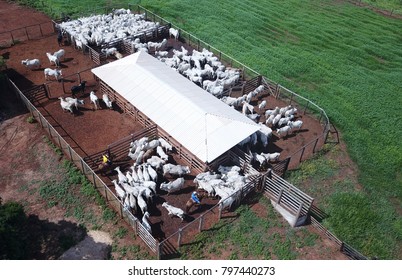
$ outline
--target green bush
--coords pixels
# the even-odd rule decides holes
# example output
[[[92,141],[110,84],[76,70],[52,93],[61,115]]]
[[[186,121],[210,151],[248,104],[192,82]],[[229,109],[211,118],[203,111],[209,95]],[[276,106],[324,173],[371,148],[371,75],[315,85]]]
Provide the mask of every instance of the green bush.
[[[0,259],[10,259],[15,260],[28,258],[27,254],[27,248],[28,234],[26,229],[27,223],[27,219],[22,205],[16,202],[8,202],[4,204],[1,204],[1,197],[0,200]]]
[[[34,116],[30,116],[27,118],[27,122],[31,124],[36,122],[36,120]]]

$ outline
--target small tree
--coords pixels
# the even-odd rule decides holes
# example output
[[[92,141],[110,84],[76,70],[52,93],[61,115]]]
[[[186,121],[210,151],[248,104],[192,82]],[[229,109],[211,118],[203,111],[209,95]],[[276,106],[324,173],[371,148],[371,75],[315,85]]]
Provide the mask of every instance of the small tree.
[[[24,210],[22,205],[16,202],[8,202],[2,205],[2,200],[0,196],[0,259],[11,259],[15,260],[20,259],[27,259],[27,238],[28,234],[26,230],[27,220]]]

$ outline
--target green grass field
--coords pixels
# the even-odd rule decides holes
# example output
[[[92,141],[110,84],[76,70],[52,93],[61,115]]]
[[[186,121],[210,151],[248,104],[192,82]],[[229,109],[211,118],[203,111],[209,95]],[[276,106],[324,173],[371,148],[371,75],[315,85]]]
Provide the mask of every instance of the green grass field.
[[[397,257],[402,234],[401,219],[399,214],[402,197],[402,151],[401,147],[402,131],[401,125],[402,115],[400,107],[402,103],[402,21],[390,19],[347,3],[328,1],[233,1],[140,1],[143,5],[273,80],[312,100],[325,109],[331,120],[341,131],[351,156],[360,169],[359,180],[365,191],[358,194],[353,191],[336,193],[329,197],[330,205],[326,210],[332,215],[325,224],[341,238],[369,256],[384,258]]]
[[[362,4],[367,4],[379,9],[386,11],[386,14],[395,14],[402,15],[402,1],[400,0],[361,0],[355,2],[362,2]]]
[[[359,182],[364,191],[357,192],[353,190],[328,191],[327,203],[324,208],[331,216],[325,222],[326,226],[339,237],[370,257],[402,259],[402,174],[402,124],[401,106],[402,102],[402,20],[387,18],[371,11],[342,1],[317,0],[300,1],[296,0],[214,1],[209,0],[199,1],[192,0],[150,1],[142,0],[142,5],[271,79],[315,102],[326,111],[331,121],[341,132],[342,138],[347,144],[348,152],[359,168]],[[55,15],[60,14],[59,8],[67,14],[69,9],[80,10],[78,1],[68,1],[42,0],[47,5],[53,7],[51,12]],[[130,1],[96,1],[98,5],[103,2],[111,5]],[[394,1],[391,6],[400,10],[402,4]],[[95,1],[85,1],[86,7]]]

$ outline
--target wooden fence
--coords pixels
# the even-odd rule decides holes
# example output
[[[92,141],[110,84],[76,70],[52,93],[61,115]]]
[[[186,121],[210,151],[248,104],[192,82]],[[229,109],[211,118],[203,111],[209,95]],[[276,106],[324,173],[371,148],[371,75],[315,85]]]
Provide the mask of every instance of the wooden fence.
[[[107,58],[105,54],[101,52],[102,49],[115,47],[120,53],[125,54],[131,54],[135,52],[132,42],[138,37],[142,43],[150,41],[158,40],[161,38],[167,38],[169,34],[170,23],[164,25],[160,25],[155,28],[152,28],[148,30],[143,30],[137,33],[124,38],[116,38],[108,43],[104,43],[100,46],[83,44],[82,49],[78,48],[75,40],[74,36],[67,32],[66,36],[69,43],[76,49],[81,51],[84,55],[88,54],[90,58],[95,64],[100,65],[103,63],[105,63]],[[53,20],[52,23],[55,30],[57,26],[63,20]]]
[[[274,85],[274,83],[263,76],[261,84],[262,84],[269,89],[270,93],[274,97],[283,101],[288,105],[292,105],[298,109],[298,114],[303,115],[308,115],[318,120],[322,127],[322,132],[315,138],[294,152],[286,159],[278,163],[271,165],[271,168],[283,175],[287,168],[296,168],[302,161],[306,159],[306,154],[308,155],[313,154],[320,150],[324,144],[329,143],[328,138],[329,133],[336,134],[335,140],[331,143],[339,143],[339,138],[338,133],[334,126],[332,126],[325,111],[313,102],[286,88],[278,84]]]
[[[49,35],[53,35],[55,31],[53,23],[51,21],[45,22],[33,25],[26,26],[24,27],[11,30],[0,33],[0,47],[9,47],[19,42],[25,41],[42,38]]]
[[[30,102],[34,104],[39,103],[43,100],[45,100],[49,98],[49,96],[47,88],[45,84],[41,84],[43,85],[39,85],[31,87],[31,88],[24,91],[23,92],[23,93]]]
[[[258,73],[230,56],[215,48],[209,44],[170,22],[140,5],[132,5],[132,10],[137,9],[138,13],[144,13],[146,18],[154,21],[158,21],[164,24],[170,24],[170,26],[178,30],[180,35],[180,40],[184,41],[184,42],[198,51],[200,51],[204,48],[209,50],[213,52],[219,59],[219,60],[224,62],[227,66],[239,69],[242,71],[241,80],[247,80],[255,77],[259,75]]]
[[[243,94],[250,92],[260,85],[263,85],[270,95],[298,108],[299,113],[305,115],[310,115],[316,118],[321,124],[323,128],[322,133],[288,157],[280,162],[269,166],[282,176],[288,168],[296,168],[302,160],[306,159],[306,154],[317,153],[327,141],[328,133],[336,133],[335,143],[339,143],[339,138],[336,129],[330,124],[329,119],[325,111],[313,102],[303,97],[262,75],[233,58],[229,56],[163,18],[143,7],[139,5],[136,7],[139,13],[144,13],[147,19],[156,20],[169,25],[179,30],[180,34],[181,40],[199,51],[205,48],[212,52],[223,62],[228,66],[240,69],[242,73],[240,88]],[[235,87],[226,91],[224,95],[231,95],[232,91],[238,89]]]
[[[130,142],[134,141],[143,137],[147,137],[153,139],[157,137],[157,127],[154,125],[135,132],[119,140],[108,145],[106,149],[94,154],[88,156],[84,158],[84,159],[92,169],[96,169],[102,161],[102,154],[108,154],[109,156],[113,155],[115,161],[123,161],[132,159],[128,157],[128,153],[130,146]]]
[[[47,120],[36,108],[32,103],[18,88],[12,81],[8,79],[9,86],[13,91],[22,101],[41,126],[49,136],[50,140],[62,150],[66,157],[70,159],[77,167],[88,179],[105,199],[106,201],[118,214],[122,218],[129,224],[137,235],[139,235],[153,252],[157,252],[158,246],[158,242],[153,237],[148,235],[142,230],[143,228],[141,224],[133,214],[125,209],[121,201],[116,197],[114,193],[98,176],[95,172],[79,154],[71,147]]]
[[[208,228],[204,223],[205,218],[221,220],[223,209],[219,203],[202,215],[161,242],[159,242],[147,231],[133,214],[126,210],[119,199],[115,196],[113,191],[98,177],[93,168],[100,157],[96,157],[91,160],[81,158],[46,119],[35,107],[31,102],[37,102],[36,95],[41,96],[46,95],[46,87],[42,85],[26,91],[30,98],[24,95],[12,81],[8,80],[11,89],[16,93],[49,136],[53,143],[59,146],[65,154],[92,183],[97,190],[101,193],[109,205],[131,226],[133,230],[144,242],[159,258],[168,257],[176,252],[176,248],[189,243],[193,240],[194,234]],[[232,195],[236,197],[234,205],[238,206],[241,202],[251,191],[258,190],[262,186],[266,195],[276,203],[280,205],[294,216],[293,225],[296,226],[309,210],[311,205],[312,199],[301,192],[274,173],[262,175],[255,170],[249,163],[248,155],[244,153],[236,147],[232,149],[215,164],[227,164],[228,160],[236,163],[242,166],[245,171],[249,173],[251,180],[243,189]],[[311,217],[312,225],[324,233],[329,238],[339,245],[340,251],[347,255],[353,259],[368,259],[346,243],[341,241],[334,235],[323,227],[314,217]],[[108,148],[112,152],[119,154],[121,147],[127,148],[129,141],[134,140],[146,135],[154,138],[156,126],[147,128],[111,144]],[[177,244],[172,240],[177,239]],[[209,223],[211,226],[216,223]]]
[[[184,226],[174,233],[159,243],[158,255],[160,259],[164,256],[171,256],[177,253],[177,249],[183,245],[190,244],[194,239],[194,235],[215,225],[220,219],[225,218],[225,213],[223,207],[223,201],[215,205],[210,209],[189,223]],[[234,201],[229,209],[225,209],[230,211],[239,206],[249,193],[259,189],[262,181],[262,175],[255,171],[257,173],[249,174],[250,182],[243,186],[244,187],[225,199],[233,199]],[[210,222],[206,226],[204,222],[205,219],[211,220],[216,222]],[[248,170],[252,172],[253,168],[250,165]],[[229,156],[225,160],[232,160]]]
[[[342,241],[338,238],[331,232],[327,229],[319,222],[313,217],[310,217],[311,221],[311,223],[316,229],[322,233],[328,238],[334,242],[339,246],[339,250],[344,254],[348,256],[350,259],[357,260],[368,260],[368,258],[359,252],[351,246],[348,244]]]
[[[71,87],[71,83],[75,81],[75,85],[79,85],[82,81],[86,81],[86,87],[93,86],[97,85],[98,81],[91,71],[92,68],[86,68],[88,69],[81,70],[73,74],[66,76],[62,76],[60,82],[50,81],[43,84],[46,89],[47,94],[46,97],[50,99],[54,98],[58,98],[64,94],[71,94]],[[28,89],[32,92],[36,87]],[[70,86],[65,86],[69,84]]]
[[[304,225],[307,219],[311,206],[312,206],[313,198],[309,196],[294,186],[292,185],[270,170],[269,170],[264,174],[263,181],[264,194],[270,199],[275,209],[282,214],[282,215],[290,224],[293,227]]]

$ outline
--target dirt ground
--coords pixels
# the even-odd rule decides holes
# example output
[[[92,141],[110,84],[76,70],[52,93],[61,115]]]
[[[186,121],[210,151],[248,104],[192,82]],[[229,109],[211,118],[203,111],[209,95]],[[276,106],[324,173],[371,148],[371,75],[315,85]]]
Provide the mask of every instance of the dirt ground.
[[[84,156],[93,154],[105,149],[108,145],[142,128],[133,119],[117,110],[109,110],[105,109],[93,111],[89,103],[89,92],[97,89],[97,84],[89,71],[82,74],[81,79],[87,81],[87,86],[84,94],[78,97],[85,100],[85,105],[80,109],[78,114],[72,115],[61,110],[57,96],[69,96],[70,87],[79,83],[79,78],[74,73],[96,66],[89,58],[70,46],[63,46],[67,53],[61,67],[64,78],[64,83],[54,81],[48,85],[51,90],[50,99],[40,100],[40,110],[58,131],[80,155]],[[17,185],[25,183],[35,179],[37,169],[40,164],[30,161],[20,164],[11,159],[11,166],[7,155],[26,153],[26,147],[34,147],[37,154],[55,154],[45,145],[37,143],[43,134],[42,130],[33,128],[26,124],[24,120],[27,116],[21,107],[13,108],[13,100],[1,126],[2,144],[0,148],[7,147],[7,153],[2,153],[3,159],[0,167],[5,171],[0,188],[2,198],[6,201],[12,199],[17,195],[15,189]],[[51,66],[45,54],[47,52],[53,52],[59,49],[55,34],[42,39],[21,42],[10,48],[1,50],[0,54],[7,58],[8,75],[23,90],[46,82],[43,72],[43,68]],[[156,207],[151,210],[151,223],[158,239],[162,240],[185,224],[177,218],[168,217],[165,209],[160,206],[164,200],[175,206],[184,205],[194,187],[192,181],[194,174],[190,174],[186,179],[186,188],[176,194],[169,195],[160,191]],[[322,131],[322,127],[313,119],[307,116],[301,116],[305,128],[297,133],[282,139],[274,136],[268,148],[270,152],[280,151],[282,159],[316,137]],[[0,20],[0,32],[11,29],[11,25],[15,28],[49,20],[46,16],[28,9],[19,7],[4,1],[0,1],[0,12],[3,16],[7,10],[7,20]],[[49,211],[33,201],[29,201],[29,197],[19,197],[20,202],[26,200],[30,205],[30,213],[54,222],[64,221],[62,209]],[[39,58],[42,62],[42,68],[34,71],[29,70],[21,64],[21,60],[26,58]],[[213,200],[208,199],[203,201],[203,208],[192,213],[191,217],[194,218],[217,203]],[[265,96],[269,108],[285,105],[270,97]],[[111,180],[117,177],[115,173],[103,178],[108,185],[112,186]],[[26,174],[19,178],[18,184],[12,179],[20,174]],[[207,225],[213,221],[205,221]],[[170,40],[170,47],[174,43]],[[26,16],[20,15],[26,12]],[[177,158],[176,162],[181,163]],[[32,14],[36,16],[27,16]]]

